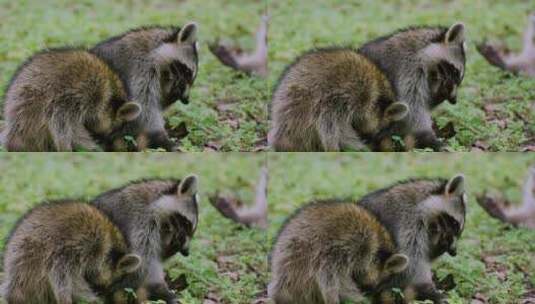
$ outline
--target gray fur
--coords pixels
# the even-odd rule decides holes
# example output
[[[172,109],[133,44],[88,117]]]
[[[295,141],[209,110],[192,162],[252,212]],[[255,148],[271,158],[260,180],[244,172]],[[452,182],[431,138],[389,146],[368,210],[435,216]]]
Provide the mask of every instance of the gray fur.
[[[141,103],[143,111],[137,120],[129,124],[129,131],[137,135],[139,148],[156,148],[161,147],[172,151],[174,144],[168,137],[163,116],[163,111],[178,99],[188,103],[188,92],[197,74],[198,59],[197,54],[197,24],[189,23],[181,29],[174,27],[151,27],[136,29],[103,42],[94,47],[92,51],[108,63],[120,76],[126,84],[129,95]],[[167,84],[168,78],[163,79],[165,75],[175,75],[168,72],[175,61],[187,67],[189,75],[181,74],[169,81],[178,81],[183,84],[183,88]]]
[[[464,28],[462,24],[457,23],[449,28],[433,27],[410,28],[365,44],[358,51],[376,63],[388,77],[396,91],[398,100],[408,104],[411,110],[408,119],[411,133],[417,134],[416,139],[418,148],[429,147],[437,149],[441,146],[432,129],[431,110],[447,98],[452,104],[456,102],[457,87],[464,76],[465,59]],[[460,80],[452,89],[438,97],[433,95],[432,87],[433,83],[430,78],[430,73],[440,61],[448,62],[460,71]]]
[[[189,255],[189,244],[197,225],[198,218],[197,193],[197,176],[191,175],[181,181],[166,179],[145,180],[132,183],[117,189],[106,192],[97,197],[93,202],[102,211],[124,232],[133,252],[142,257],[143,263],[132,285],[142,284],[143,293],[148,293],[149,300],[163,300],[167,303],[177,303],[176,297],[168,288],[163,270],[163,261],[179,251],[184,255]],[[173,217],[177,216],[188,222],[173,222]]]
[[[431,265],[433,260],[438,255],[452,249],[463,228],[466,209],[464,194],[464,177],[456,176],[448,181],[436,179],[411,180],[399,183],[391,187],[368,194],[357,203],[376,215],[392,234],[395,241],[399,245],[400,252],[408,256],[411,262],[406,270],[393,280],[393,284],[404,287],[415,286],[420,294],[419,300],[431,300],[435,303],[444,303],[444,298],[436,289],[432,280]],[[445,241],[439,238],[451,238],[452,242],[444,244],[438,241],[439,245],[450,245],[445,248],[434,248],[434,244],[431,240],[436,236],[430,234],[430,227],[436,217],[445,214],[461,221],[459,229],[453,236],[449,230],[440,230],[436,232],[440,241]]]

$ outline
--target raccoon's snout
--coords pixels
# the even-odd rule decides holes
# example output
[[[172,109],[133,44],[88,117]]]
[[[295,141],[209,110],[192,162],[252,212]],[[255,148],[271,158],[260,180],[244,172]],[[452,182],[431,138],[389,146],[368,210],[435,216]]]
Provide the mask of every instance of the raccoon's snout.
[[[180,99],[180,101],[184,104],[189,104],[189,89],[190,87],[186,85],[186,87]]]
[[[183,248],[178,251],[182,254],[182,255],[186,257],[189,256],[189,248]]]
[[[184,96],[180,98],[180,101],[184,104],[186,105],[189,104],[189,96]]]
[[[450,97],[447,99],[450,104],[456,104],[457,102],[457,86],[454,86],[453,89],[450,94]]]
[[[457,255],[457,247],[454,241],[450,246],[447,252],[448,252],[449,255],[453,257]]]

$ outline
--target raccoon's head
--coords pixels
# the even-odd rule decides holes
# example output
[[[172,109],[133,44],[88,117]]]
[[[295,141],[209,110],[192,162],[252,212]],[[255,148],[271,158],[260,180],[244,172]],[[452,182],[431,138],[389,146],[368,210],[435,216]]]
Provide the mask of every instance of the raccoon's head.
[[[193,84],[197,74],[198,66],[197,33],[197,25],[194,23],[189,23],[182,28],[165,39],[163,44],[154,51],[154,55],[156,59],[159,71],[162,106],[165,108],[179,100],[185,104],[189,104],[189,93],[190,89]]]
[[[452,256],[456,256],[456,244],[464,229],[466,209],[465,179],[463,175],[456,175],[445,183],[444,187],[439,190],[440,192],[433,195],[426,199],[423,203],[427,217],[426,225],[430,244],[429,247],[429,255],[432,260],[447,252]]]
[[[162,196],[161,198],[154,202],[154,206],[158,211],[161,217],[160,229],[161,253],[162,259],[166,259],[174,255],[178,252],[185,256],[189,256],[189,245],[198,225],[198,196],[197,192],[198,178],[194,175],[190,175],[180,182],[177,186],[175,193]]]
[[[453,104],[457,103],[457,90],[464,78],[466,59],[465,26],[461,23],[457,23],[450,27],[440,39],[430,44],[421,51],[423,62],[423,74],[425,75],[431,95],[429,107],[433,108],[446,100]]]

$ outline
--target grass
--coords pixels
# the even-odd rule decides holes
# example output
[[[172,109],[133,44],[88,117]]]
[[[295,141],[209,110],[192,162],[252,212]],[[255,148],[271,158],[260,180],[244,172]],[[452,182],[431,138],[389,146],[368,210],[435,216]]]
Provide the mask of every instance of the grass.
[[[470,303],[472,298],[479,294],[488,298],[488,303],[519,303],[523,295],[535,285],[535,233],[526,229],[514,229],[491,218],[480,208],[475,199],[475,195],[490,187],[504,192],[513,202],[519,202],[521,197],[521,189],[528,166],[535,163],[535,155],[503,153],[476,154],[472,153],[440,154],[392,154],[366,153],[352,154],[310,153],[308,154],[270,154],[269,159],[270,176],[269,193],[269,207],[271,224],[268,239],[272,242],[273,237],[288,215],[306,202],[317,198],[350,197],[357,199],[367,193],[387,186],[397,181],[412,177],[451,177],[457,173],[464,173],[467,181],[468,209],[465,229],[458,245],[458,253],[457,257],[443,256],[434,265],[434,270],[441,279],[449,273],[453,274],[457,287],[449,292],[450,304]],[[484,256],[494,262],[487,266],[482,260]]]
[[[267,130],[265,109],[268,96],[266,81],[256,77],[249,77],[221,65],[208,49],[208,43],[221,36],[232,42],[250,49],[254,44],[254,32],[262,14],[265,10],[265,0],[211,0],[177,1],[154,0],[150,1],[132,0],[109,1],[103,0],[92,1],[86,0],[75,1],[59,0],[41,1],[35,0],[10,1],[0,0],[0,96],[4,95],[5,86],[18,66],[28,57],[38,50],[68,45],[77,46],[91,46],[102,40],[139,26],[151,24],[169,24],[181,26],[189,21],[196,21],[199,25],[200,60],[199,73],[191,93],[189,106],[177,102],[166,114],[171,127],[176,127],[183,121],[191,133],[179,142],[183,151],[203,151],[207,145],[222,151],[252,151],[265,136]],[[232,104],[224,111],[217,111],[217,105],[222,102]]]
[[[519,151],[535,142],[535,93],[532,89],[535,85],[535,79],[514,76],[490,66],[476,50],[475,45],[486,37],[503,40],[514,49],[520,49],[522,33],[526,25],[528,12],[534,9],[533,4],[528,1],[518,0],[507,1],[463,0],[444,1],[432,0],[395,0],[379,1],[367,0],[293,1],[271,0],[270,5],[272,20],[270,31],[270,86],[273,87],[284,67],[293,61],[296,56],[311,48],[335,45],[349,45],[357,47],[367,41],[410,25],[434,24],[451,25],[458,20],[464,22],[467,28],[468,58],[464,82],[459,92],[457,105],[444,104],[434,111],[433,116],[441,128],[451,121],[456,129],[456,136],[447,140],[448,148],[453,151],[470,151],[473,145],[481,146],[490,151]],[[483,110],[484,104],[493,104],[494,109],[489,113]]]
[[[20,216],[34,205],[45,199],[53,199],[78,197],[89,199],[102,192],[142,177],[173,177],[180,178],[190,173],[195,173],[199,176],[200,206],[199,226],[192,242],[189,257],[175,256],[167,264],[167,272],[174,278],[184,273],[190,286],[179,295],[183,304],[201,304],[206,296],[219,298],[220,303],[249,303],[263,290],[267,280],[266,259],[267,248],[264,232],[256,229],[245,229],[223,218],[208,202],[207,195],[218,190],[234,191],[247,202],[254,198],[254,187],[260,171],[260,167],[264,165],[265,157],[258,154],[188,154],[178,156],[169,154],[76,154],[9,154],[5,153],[0,156],[0,169],[3,173],[0,178],[0,238],[3,239]]]

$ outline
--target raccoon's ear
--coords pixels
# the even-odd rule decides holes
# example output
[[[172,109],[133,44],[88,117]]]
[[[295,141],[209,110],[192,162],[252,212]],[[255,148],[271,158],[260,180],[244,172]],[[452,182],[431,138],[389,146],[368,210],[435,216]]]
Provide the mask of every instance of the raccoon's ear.
[[[464,191],[464,187],[465,181],[464,175],[459,174],[461,175],[457,175],[450,179],[446,185],[445,192],[446,195],[460,195],[465,192]]]
[[[403,271],[407,268],[409,262],[409,258],[406,255],[402,254],[394,254],[388,258],[385,263],[384,269],[389,272],[392,273],[399,273]]]
[[[456,23],[450,27],[445,36],[445,42],[447,43],[451,43],[462,44],[465,40],[465,25],[462,23]]]
[[[180,31],[178,35],[178,43],[192,43],[196,42],[197,38],[197,30],[198,28],[196,23],[192,22],[187,24],[180,30]]]
[[[407,116],[409,109],[408,105],[405,103],[399,102],[395,102],[385,109],[385,118],[391,121],[397,121],[401,120]]]
[[[118,261],[117,268],[117,269],[124,273],[130,273],[134,272],[138,270],[141,264],[141,257],[135,254],[128,254],[124,256]]]
[[[117,117],[125,121],[131,121],[135,119],[140,115],[141,111],[141,107],[138,103],[134,102],[125,102],[117,111]]]
[[[183,195],[192,196],[196,194],[197,192],[198,179],[196,175],[189,175],[191,176],[187,176],[184,180],[182,180],[178,188],[178,195]]]

